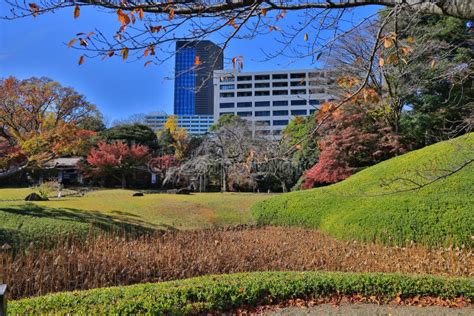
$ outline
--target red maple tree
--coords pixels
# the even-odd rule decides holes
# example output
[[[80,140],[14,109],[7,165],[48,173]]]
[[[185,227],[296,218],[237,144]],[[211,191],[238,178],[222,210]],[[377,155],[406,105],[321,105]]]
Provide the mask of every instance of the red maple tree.
[[[110,176],[120,181],[121,181],[122,187],[125,188],[127,175],[131,174],[133,170],[145,166],[150,159],[149,148],[143,145],[129,145],[120,141],[116,141],[110,144],[102,141],[97,144],[97,148],[93,148],[87,157],[87,162],[90,166],[90,171],[92,175],[99,176]]]
[[[305,180],[301,188],[307,189],[312,187],[316,184],[329,184],[343,180],[362,168],[369,166],[402,153],[406,150],[400,138],[376,112],[377,106],[374,101],[378,101],[375,96],[371,99],[367,99],[367,90],[363,96],[354,98],[351,102],[335,110],[333,104],[324,104],[316,118],[321,125],[319,132],[321,137],[317,144],[320,150],[319,161],[304,174]]]

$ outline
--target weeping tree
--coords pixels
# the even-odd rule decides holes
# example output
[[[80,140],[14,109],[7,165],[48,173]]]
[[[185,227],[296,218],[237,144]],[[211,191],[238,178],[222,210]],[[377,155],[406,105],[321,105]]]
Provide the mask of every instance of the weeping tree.
[[[219,179],[220,188],[222,192],[228,191],[233,185],[238,186],[255,186],[254,182],[251,180],[250,169],[248,166],[248,158],[257,148],[258,140],[253,138],[249,122],[237,116],[223,116],[219,121],[212,129],[212,133],[209,134],[192,154],[190,158],[182,164],[179,168],[175,168],[167,174],[167,182],[172,181],[178,183],[184,179],[195,188],[200,188],[202,191],[211,178]]]

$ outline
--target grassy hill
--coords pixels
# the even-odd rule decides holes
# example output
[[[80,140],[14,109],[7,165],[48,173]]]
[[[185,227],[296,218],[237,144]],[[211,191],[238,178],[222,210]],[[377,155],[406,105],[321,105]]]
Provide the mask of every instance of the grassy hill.
[[[474,163],[470,163],[452,175],[445,177],[450,171],[461,166],[474,156],[474,133],[448,141],[439,143],[386,161],[364,170],[339,183],[330,186],[280,195],[258,203],[253,208],[253,214],[259,224],[284,225],[295,225],[319,229],[337,238],[349,240],[374,241],[386,244],[403,245],[411,241],[432,246],[451,245],[474,247]],[[414,182],[425,186],[416,190]]]

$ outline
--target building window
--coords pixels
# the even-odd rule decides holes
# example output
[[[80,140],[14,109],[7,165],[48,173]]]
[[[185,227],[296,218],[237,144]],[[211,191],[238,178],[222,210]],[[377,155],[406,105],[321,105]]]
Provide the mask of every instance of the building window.
[[[220,85],[220,90],[231,90],[235,89],[235,85],[233,84],[222,84],[224,85]]]
[[[270,95],[270,91],[255,91],[255,96],[268,96]]]
[[[239,89],[250,89],[252,88],[252,84],[248,83],[244,84],[238,84],[237,87]]]
[[[272,77],[272,79],[286,79],[288,78],[288,74],[273,74]]]
[[[276,111],[273,111],[273,115],[276,116],[286,116],[288,115],[288,111],[286,110],[280,110]]]
[[[319,100],[309,100],[309,104],[312,105],[319,105],[320,104]]]
[[[234,76],[230,75],[226,75],[221,77],[220,78],[220,82],[234,82],[235,79]]]
[[[302,99],[300,100],[293,100],[291,101],[291,105],[296,106],[306,105],[307,104],[306,100]]]
[[[291,95],[299,95],[306,94],[306,90],[299,89],[297,90],[291,90]]]
[[[248,117],[252,116],[252,112],[250,111],[247,111],[243,112],[237,112],[237,115],[243,117]]]
[[[270,102],[268,101],[256,101],[255,103],[255,107],[263,107],[270,106]]]
[[[270,76],[268,75],[255,75],[255,80],[269,80],[270,78]]]
[[[288,106],[288,101],[273,101],[273,106]]]
[[[255,111],[255,116],[270,116],[270,111]]]
[[[229,115],[234,115],[234,112],[224,112],[220,113],[220,116]]]
[[[311,114],[313,114],[315,111],[315,109],[310,109],[309,112]]]
[[[235,104],[234,106],[234,103],[220,103],[220,108],[234,108]]]
[[[288,82],[284,81],[286,82],[273,82],[272,85],[274,87],[286,87],[288,86]]]
[[[233,97],[236,95],[232,92],[227,92],[223,93],[220,93],[220,97],[223,98],[228,98]]]
[[[266,88],[270,87],[270,84],[267,82],[263,83],[255,83],[255,88]]]
[[[252,102],[238,102],[237,105],[237,107],[241,108],[244,107],[252,107]]]
[[[237,81],[250,81],[252,80],[252,76],[238,76],[237,79]]]
[[[291,110],[291,115],[297,116],[298,115],[306,115],[307,113],[307,111],[305,110]]]
[[[257,126],[261,126],[262,127],[266,126],[270,126],[271,122],[268,120],[257,120],[256,123]]]
[[[318,72],[312,72],[310,73],[309,74],[309,78],[313,78],[320,77],[320,73]]]
[[[239,91],[241,92],[237,92],[237,97],[245,97],[252,96],[252,91]]]
[[[295,81],[291,82],[291,86],[305,86],[306,84],[307,83],[303,80],[304,81]]]
[[[304,73],[293,73],[289,76],[293,79],[297,79],[304,78],[306,77],[306,74]]]
[[[274,95],[288,95],[288,91],[286,90],[275,90],[271,93]]]
[[[288,124],[290,122],[287,120],[273,120],[273,125],[276,126],[284,126]]]
[[[281,130],[274,130],[273,133],[273,135],[280,135],[281,134]]]

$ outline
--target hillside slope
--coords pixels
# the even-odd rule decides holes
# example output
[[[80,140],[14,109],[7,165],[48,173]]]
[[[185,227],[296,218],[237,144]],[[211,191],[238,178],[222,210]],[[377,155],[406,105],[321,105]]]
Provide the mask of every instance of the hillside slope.
[[[474,163],[468,164],[452,175],[444,177],[449,171],[461,166],[474,155],[474,132],[455,139],[429,146],[383,162],[362,171],[339,183],[330,186],[280,195],[258,203],[253,206],[253,214],[259,224],[284,225],[295,225],[319,229],[335,237],[348,240],[354,239],[366,242],[374,241],[386,244],[403,245],[412,241],[430,246],[463,245],[473,248],[474,241]],[[424,184],[431,183],[419,189],[415,189],[413,182]],[[388,187],[383,183],[392,183]]]

